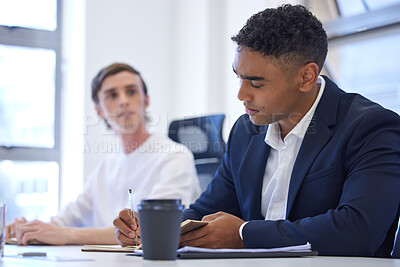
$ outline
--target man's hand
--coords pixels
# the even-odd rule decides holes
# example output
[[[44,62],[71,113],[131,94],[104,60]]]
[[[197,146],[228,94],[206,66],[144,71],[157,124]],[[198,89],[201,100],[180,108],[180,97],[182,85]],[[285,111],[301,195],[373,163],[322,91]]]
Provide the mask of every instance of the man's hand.
[[[21,218],[14,218],[12,222],[6,225],[5,232],[5,240],[16,237],[16,229],[17,225],[19,225],[27,222],[27,220],[23,217],[19,217]]]
[[[189,232],[185,234],[180,237],[180,246],[189,246],[211,248],[244,248],[243,242],[239,234],[239,229],[241,225],[244,221],[237,217],[224,212],[219,212],[217,213],[208,215],[203,217],[203,221],[207,221],[210,223],[203,227]]]
[[[47,223],[37,220],[33,220],[35,221],[28,222],[21,224],[19,224],[15,227],[16,231],[15,235],[20,245],[28,245],[29,240],[36,240],[47,244],[62,245],[67,244],[68,240],[68,232],[63,228],[53,223]]]
[[[115,235],[118,242],[123,247],[127,246],[131,246],[135,245],[135,230],[137,235],[139,245],[141,243],[140,236],[140,229],[138,221],[138,216],[135,212],[135,219],[132,218],[130,209],[125,209],[119,212],[119,216],[113,222]]]

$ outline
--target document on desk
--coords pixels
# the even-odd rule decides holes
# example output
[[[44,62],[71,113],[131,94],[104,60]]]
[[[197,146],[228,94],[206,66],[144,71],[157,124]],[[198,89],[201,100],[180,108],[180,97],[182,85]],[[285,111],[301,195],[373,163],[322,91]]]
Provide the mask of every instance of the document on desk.
[[[5,240],[5,244],[10,245],[19,245],[18,240],[14,237],[12,238],[10,238]],[[28,245],[46,245],[48,244],[39,241],[35,239],[33,239],[28,241]]]
[[[142,245],[141,244],[137,246],[129,246],[123,247],[119,245],[86,245],[81,248],[81,251],[86,252],[117,252],[128,253],[132,253],[136,250],[137,250],[141,249]]]
[[[182,259],[221,258],[254,258],[277,257],[291,257],[310,256],[314,256],[318,255],[317,251],[312,251],[310,242],[303,245],[293,246],[277,248],[265,249],[212,249],[192,247],[184,247],[177,250],[177,257]]]
[[[224,258],[252,258],[287,257],[318,256],[318,251],[312,251],[310,242],[303,245],[293,246],[277,248],[265,249],[212,249],[192,247],[189,246],[183,247],[177,250],[177,258],[184,259],[201,259]],[[125,254],[128,256],[143,256],[143,250],[135,250],[133,254]]]

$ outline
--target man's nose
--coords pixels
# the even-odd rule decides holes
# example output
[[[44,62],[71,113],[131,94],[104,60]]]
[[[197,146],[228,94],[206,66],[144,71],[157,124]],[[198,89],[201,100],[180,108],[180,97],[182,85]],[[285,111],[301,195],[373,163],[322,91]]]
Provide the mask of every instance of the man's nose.
[[[123,94],[120,94],[120,98],[119,101],[121,106],[125,106],[129,104],[129,100],[127,95],[125,93],[121,93]]]
[[[252,100],[249,98],[251,98],[249,93],[249,89],[246,83],[246,82],[241,79],[239,83],[239,89],[237,97],[240,101]]]

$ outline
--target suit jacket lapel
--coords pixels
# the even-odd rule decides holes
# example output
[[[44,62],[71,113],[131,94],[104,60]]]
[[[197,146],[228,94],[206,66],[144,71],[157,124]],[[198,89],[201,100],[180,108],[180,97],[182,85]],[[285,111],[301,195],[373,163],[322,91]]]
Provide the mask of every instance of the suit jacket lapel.
[[[330,139],[332,135],[332,131],[328,127],[336,123],[336,119],[339,102],[339,90],[335,84],[326,77],[324,76],[326,83],[323,95],[318,105],[312,120],[308,128],[294,165],[291,177],[288,196],[286,218],[288,218],[294,202],[303,181],[309,170],[319,153]]]
[[[262,185],[267,159],[270,149],[270,148],[265,142],[265,131],[260,131],[262,132],[252,137],[247,150],[245,154],[239,170],[239,177],[238,181],[240,190],[239,201],[243,203],[242,210],[243,220],[258,219],[264,219],[261,215],[261,195]]]

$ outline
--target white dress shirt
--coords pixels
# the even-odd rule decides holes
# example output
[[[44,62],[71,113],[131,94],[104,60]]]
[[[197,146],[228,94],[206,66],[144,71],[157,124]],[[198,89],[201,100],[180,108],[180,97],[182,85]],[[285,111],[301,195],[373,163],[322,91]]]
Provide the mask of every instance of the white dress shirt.
[[[122,209],[130,208],[128,189],[132,187],[134,207],[143,199],[149,198],[156,199],[164,198],[169,199],[173,198],[181,199],[186,208],[201,194],[192,153],[186,147],[160,135],[151,135],[145,142],[131,153],[108,156],[92,173],[85,184],[84,190],[78,197],[76,201],[70,203],[56,216],[51,220],[62,226],[77,227],[111,227],[113,221]]]
[[[293,168],[295,162],[303,140],[321,97],[324,91],[325,83],[323,77],[319,76],[317,82],[321,85],[317,97],[312,106],[296,126],[282,139],[279,123],[275,122],[269,125],[265,138],[265,142],[271,147],[268,158],[263,180],[261,203],[261,213],[265,218],[265,220],[282,220],[286,219],[286,212],[288,195],[290,180]],[[240,226],[239,232],[241,237],[243,228],[246,223]]]

